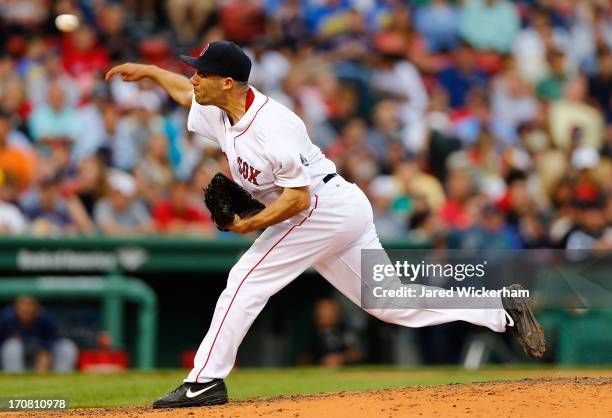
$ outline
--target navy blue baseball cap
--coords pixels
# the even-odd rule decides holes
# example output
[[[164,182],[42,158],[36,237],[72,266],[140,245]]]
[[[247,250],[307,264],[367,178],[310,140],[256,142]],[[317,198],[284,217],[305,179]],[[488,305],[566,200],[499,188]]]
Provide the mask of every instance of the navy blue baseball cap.
[[[237,81],[246,82],[248,81],[252,63],[250,59],[239,46],[232,42],[226,41],[215,41],[206,45],[198,57],[194,57],[186,55],[180,55],[180,59],[188,65],[203,73],[217,75],[223,77],[230,77]]]

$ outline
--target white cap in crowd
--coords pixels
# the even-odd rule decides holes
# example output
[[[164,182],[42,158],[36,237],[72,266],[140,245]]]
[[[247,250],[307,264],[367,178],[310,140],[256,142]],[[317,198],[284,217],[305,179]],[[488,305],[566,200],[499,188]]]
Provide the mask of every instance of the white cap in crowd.
[[[129,174],[125,172],[117,170],[112,170],[108,176],[108,181],[109,187],[116,191],[117,191],[126,196],[130,197],[134,195],[136,191],[136,184],[134,178]]]
[[[596,167],[599,163],[600,157],[598,152],[595,148],[588,146],[580,146],[573,151],[571,158],[571,163],[572,167],[578,170],[586,169],[590,169]]]

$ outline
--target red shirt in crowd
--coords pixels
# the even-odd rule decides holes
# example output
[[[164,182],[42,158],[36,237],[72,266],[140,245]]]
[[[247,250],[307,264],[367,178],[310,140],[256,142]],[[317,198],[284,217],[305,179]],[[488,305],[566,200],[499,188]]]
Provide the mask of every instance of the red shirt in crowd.
[[[459,229],[464,229],[470,227],[470,220],[468,215],[465,210],[465,206],[458,202],[450,200],[446,200],[441,209],[440,213],[441,217],[448,226]]]
[[[153,215],[157,228],[161,231],[168,231],[173,221],[181,221],[187,224],[193,223],[203,225],[210,225],[211,221],[210,217],[200,209],[192,205],[187,206],[183,211],[177,211],[175,207],[174,208],[169,200],[163,200],[156,204],[153,210]]]
[[[110,64],[108,53],[104,47],[96,42],[89,48],[81,50],[77,47],[74,41],[71,37],[65,37],[62,41],[62,59],[64,67],[72,76],[78,77],[85,74],[92,73],[99,73],[103,74],[108,68]]]

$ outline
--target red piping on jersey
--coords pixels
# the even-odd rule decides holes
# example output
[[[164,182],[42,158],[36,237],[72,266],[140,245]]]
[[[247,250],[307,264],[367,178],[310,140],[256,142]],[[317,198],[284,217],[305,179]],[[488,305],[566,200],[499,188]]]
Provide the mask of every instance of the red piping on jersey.
[[[254,101],[255,97],[255,96],[251,88],[249,86],[249,88],[246,95],[245,107],[245,111],[246,113]]]
[[[266,105],[269,100],[269,97],[266,97],[266,100],[257,111],[249,124],[241,133],[237,135],[234,139],[235,140],[242,135],[248,130],[255,119],[260,110]]]
[[[235,298],[243,283],[254,270],[282,240],[286,237],[297,227],[301,226],[305,221],[309,219],[314,211],[318,205],[318,195],[315,194],[315,204],[309,213],[300,223],[293,226],[281,237],[251,269],[244,277],[237,288],[233,296],[227,309],[213,341],[211,345],[208,355],[204,364],[198,373],[196,377],[195,382],[197,383],[201,374],[209,361],[210,357],[218,336]]]

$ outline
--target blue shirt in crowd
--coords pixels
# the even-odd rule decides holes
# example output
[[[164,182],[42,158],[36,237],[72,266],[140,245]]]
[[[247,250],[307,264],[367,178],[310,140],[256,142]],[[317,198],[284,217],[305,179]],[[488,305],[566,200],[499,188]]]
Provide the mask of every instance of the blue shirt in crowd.
[[[450,5],[441,6],[431,4],[417,9],[415,16],[415,24],[418,31],[425,37],[429,51],[433,52],[448,51],[454,49],[457,45],[459,38],[459,26],[460,16],[458,10],[454,7]]]
[[[439,72],[439,78],[440,82],[449,93],[450,106],[453,108],[457,108],[462,107],[465,103],[466,97],[468,92],[471,88],[481,86],[486,88],[487,82],[487,77],[485,73],[479,70],[475,70],[468,73],[463,73],[455,67],[450,67]]]

